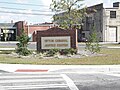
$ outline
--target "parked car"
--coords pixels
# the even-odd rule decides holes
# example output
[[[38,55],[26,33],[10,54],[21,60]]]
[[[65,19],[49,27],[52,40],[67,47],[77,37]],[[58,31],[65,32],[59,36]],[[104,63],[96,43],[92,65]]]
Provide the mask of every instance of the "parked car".
[[[80,39],[80,42],[87,42],[88,41],[87,38],[83,37]]]

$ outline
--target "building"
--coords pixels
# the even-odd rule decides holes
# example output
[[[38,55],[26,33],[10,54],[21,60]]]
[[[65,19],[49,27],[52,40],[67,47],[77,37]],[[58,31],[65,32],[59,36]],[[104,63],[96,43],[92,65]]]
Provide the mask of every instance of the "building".
[[[54,24],[52,23],[47,23],[37,24],[29,25],[24,21],[20,21],[13,23],[14,22],[8,23],[0,23],[0,41],[16,41],[17,36],[20,36],[22,29],[24,29],[24,32],[30,37],[30,41],[36,41],[36,31],[46,30],[52,27],[54,27]]]
[[[55,26],[54,25],[53,23],[49,23],[45,22],[45,23],[36,24],[30,25],[25,25],[24,30],[27,31],[29,38],[30,36],[30,41],[32,41],[36,42],[36,35],[37,31],[41,31],[49,29]]]
[[[16,39],[16,33],[17,29],[14,23],[0,23],[0,41],[15,41]]]
[[[83,37],[88,38],[90,33],[92,32],[94,26],[95,31],[96,30],[99,41],[106,42],[120,42],[120,2],[115,2],[117,3],[113,3],[113,7],[111,8],[105,8],[103,7],[103,3],[89,7],[87,9],[87,13],[88,13],[84,19],[83,22],[82,38]]]

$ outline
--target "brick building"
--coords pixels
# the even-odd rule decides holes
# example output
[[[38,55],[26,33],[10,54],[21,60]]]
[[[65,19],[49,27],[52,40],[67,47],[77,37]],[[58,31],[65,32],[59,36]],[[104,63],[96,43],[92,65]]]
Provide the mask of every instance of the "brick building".
[[[54,27],[54,24],[52,23],[44,23],[40,24],[36,24],[30,25],[25,25],[24,29],[25,28],[24,30],[26,30],[28,34],[28,36],[32,39],[29,41],[36,41],[36,32],[39,31],[47,30],[48,29]]]
[[[20,21],[13,23],[14,22],[8,23],[0,23],[0,41],[16,41],[16,37],[19,36],[20,36],[22,28],[23,30],[24,28],[25,33],[30,37],[30,41],[36,41],[36,31],[46,30],[52,27],[54,27],[54,24],[52,23],[47,23],[37,24],[29,25],[24,21]]]

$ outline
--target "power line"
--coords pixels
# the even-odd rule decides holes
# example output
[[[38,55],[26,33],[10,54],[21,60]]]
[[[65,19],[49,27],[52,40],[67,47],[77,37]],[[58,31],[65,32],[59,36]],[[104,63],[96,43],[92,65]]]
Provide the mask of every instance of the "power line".
[[[49,7],[49,6],[44,5],[32,4],[28,4],[18,3],[6,2],[0,2],[1,3],[8,4],[12,4],[23,5],[34,6],[38,6]]]
[[[53,16],[53,14],[46,14],[34,13],[28,13],[16,12],[11,11],[13,12],[3,11],[0,10],[0,13],[9,13],[16,14],[20,14],[31,15],[35,15],[48,16]]]
[[[6,9],[19,10],[28,10],[26,9],[17,8],[5,7],[0,7],[1,8]],[[53,12],[51,11],[47,11],[37,10],[31,9],[32,11],[45,12]]]

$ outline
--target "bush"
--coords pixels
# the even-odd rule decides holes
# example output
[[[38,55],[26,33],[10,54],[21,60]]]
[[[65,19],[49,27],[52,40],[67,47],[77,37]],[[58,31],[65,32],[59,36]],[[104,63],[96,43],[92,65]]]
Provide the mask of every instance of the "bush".
[[[77,49],[69,48],[70,49],[65,49],[61,50],[61,54],[66,55],[71,54],[72,55],[77,53]]]
[[[99,52],[100,52],[100,47],[98,43],[94,43],[88,42],[86,44],[86,50],[88,50],[93,54]]]
[[[49,51],[48,49],[47,56],[54,56],[58,54],[60,50],[58,49],[50,49]]]
[[[77,49],[70,48],[68,49],[62,49],[62,50],[54,48],[55,49],[51,49],[43,53],[47,54],[46,55],[47,56],[53,56],[61,54],[62,55],[68,55],[68,54],[72,55],[77,53]],[[45,55],[44,55],[44,56],[45,56]]]
[[[16,53],[18,53],[20,55],[26,56],[30,54],[31,54],[30,50],[29,50],[25,47],[21,47],[16,49]]]

